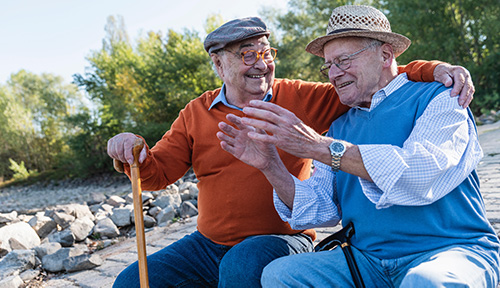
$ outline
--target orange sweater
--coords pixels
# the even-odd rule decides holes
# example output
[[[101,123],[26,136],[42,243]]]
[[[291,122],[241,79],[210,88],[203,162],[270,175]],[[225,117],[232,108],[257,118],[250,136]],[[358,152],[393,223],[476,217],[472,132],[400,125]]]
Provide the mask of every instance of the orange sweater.
[[[289,225],[281,220],[274,208],[272,187],[260,171],[239,161],[230,154],[222,150],[216,134],[219,130],[218,125],[219,121],[226,121],[225,117],[229,112],[242,117],[243,112],[227,107],[221,103],[208,110],[213,100],[219,93],[220,89],[208,91],[186,105],[172,125],[170,129],[154,147],[149,150],[147,159],[140,166],[141,181],[143,190],[159,190],[174,182],[184,175],[191,165],[199,181],[198,210],[198,230],[205,236],[217,243],[232,246],[253,235],[272,234],[293,234],[301,231],[292,230]],[[332,85],[328,83],[315,83],[298,80],[276,79],[273,85],[273,96],[271,102],[292,111],[306,124],[320,133],[327,131],[332,121],[347,111],[349,107],[342,105]],[[310,174],[311,160],[301,159],[279,150],[280,155],[289,171],[300,179],[307,179]],[[403,71],[408,73],[410,79],[418,80],[433,81],[433,71],[439,62],[416,61],[409,64]],[[312,229],[303,231],[314,239],[316,235]]]

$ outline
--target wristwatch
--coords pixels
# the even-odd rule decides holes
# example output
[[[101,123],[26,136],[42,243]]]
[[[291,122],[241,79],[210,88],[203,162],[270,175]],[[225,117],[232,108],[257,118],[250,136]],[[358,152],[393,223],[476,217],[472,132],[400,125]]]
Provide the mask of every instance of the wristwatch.
[[[340,168],[340,162],[341,158],[346,150],[346,148],[343,142],[338,140],[334,140],[329,146],[330,151],[332,159],[332,163],[331,165],[332,169],[334,172],[338,172]]]

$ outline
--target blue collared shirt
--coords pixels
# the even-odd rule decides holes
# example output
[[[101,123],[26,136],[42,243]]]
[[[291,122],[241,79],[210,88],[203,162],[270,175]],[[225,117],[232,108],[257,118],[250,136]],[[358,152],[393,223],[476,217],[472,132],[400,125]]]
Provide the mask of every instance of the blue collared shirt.
[[[208,110],[210,110],[217,104],[221,102],[222,103],[226,106],[235,109],[242,111],[242,108],[236,106],[229,103],[228,104],[227,98],[225,94],[226,88],[225,83],[224,83],[218,95],[214,100],[210,106]],[[266,102],[269,102],[272,98],[272,87],[266,94],[264,98],[262,100]]]

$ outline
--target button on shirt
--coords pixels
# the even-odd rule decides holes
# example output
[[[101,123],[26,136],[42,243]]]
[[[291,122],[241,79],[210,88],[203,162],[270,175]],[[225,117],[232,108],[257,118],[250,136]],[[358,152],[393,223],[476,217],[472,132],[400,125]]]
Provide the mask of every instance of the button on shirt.
[[[395,205],[418,206],[430,204],[442,198],[462,182],[476,167],[483,155],[479,142],[474,122],[469,116],[468,110],[461,107],[456,97],[450,97],[451,88],[434,97],[416,123],[409,137],[401,147],[390,145],[358,145],[365,167],[374,182],[359,178],[365,196],[380,209]],[[289,209],[274,192],[275,207],[283,220],[290,223],[294,229],[336,225],[341,218],[340,212],[334,191],[331,191],[332,181],[336,181],[335,174],[328,165],[314,160],[315,170],[311,178],[302,182],[294,177],[295,187],[295,194],[293,210]],[[409,81],[405,74],[400,74],[385,87],[374,94],[370,108],[354,107],[367,111],[371,111],[394,92]],[[293,215],[301,215],[299,220]]]

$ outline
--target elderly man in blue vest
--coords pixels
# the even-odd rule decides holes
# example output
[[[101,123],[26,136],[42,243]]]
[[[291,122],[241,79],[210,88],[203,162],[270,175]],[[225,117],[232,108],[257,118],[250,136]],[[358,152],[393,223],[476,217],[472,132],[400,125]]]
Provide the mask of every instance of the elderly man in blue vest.
[[[326,136],[319,135],[300,121],[294,114],[271,103],[253,101],[242,110],[250,117],[239,118],[233,115],[227,117],[238,129],[221,121],[218,136],[224,149],[246,163],[260,169],[274,187],[275,206],[282,219],[296,229],[354,223],[355,233],[351,240],[354,257],[367,287],[496,287],[499,277],[499,239],[487,219],[475,168],[482,156],[474,121],[469,109],[462,108],[455,98],[450,98],[450,90],[438,83],[420,83],[409,81],[404,74],[398,76],[395,59],[409,47],[410,39],[391,31],[389,22],[381,12],[369,6],[343,6],[334,9],[325,36],[317,38],[307,46],[306,51],[326,59],[322,70],[334,85],[342,103],[355,107],[333,122]],[[344,256],[340,248],[329,251],[288,256],[273,261],[263,270],[262,285],[269,287],[353,287],[353,282]],[[291,175],[279,158],[275,146],[299,157],[314,159],[315,170],[311,179],[300,181]]]

